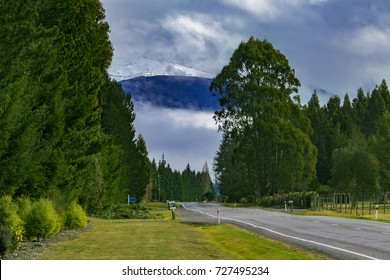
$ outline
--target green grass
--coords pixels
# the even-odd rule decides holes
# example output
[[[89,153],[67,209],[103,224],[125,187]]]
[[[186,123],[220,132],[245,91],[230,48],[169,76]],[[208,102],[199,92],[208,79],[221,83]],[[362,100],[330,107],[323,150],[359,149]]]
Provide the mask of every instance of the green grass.
[[[356,215],[354,211],[353,214],[341,212],[333,211],[325,210],[327,211],[313,211],[297,212],[293,213],[297,215],[314,216],[328,216],[339,217],[356,219],[360,219],[375,220],[375,210],[370,212],[372,213],[368,215],[368,211],[363,215],[360,214]],[[380,213],[378,215],[378,221],[386,222],[390,222],[390,214],[386,214]]]
[[[326,259],[325,256],[308,252],[286,244],[266,238],[237,227],[229,225],[210,225],[206,226],[184,223],[177,220],[114,220],[92,219],[92,223],[95,228],[91,231],[81,234],[77,240],[62,242],[45,251],[41,257],[42,259],[63,260],[69,259],[108,260],[167,260],[171,259],[182,260],[211,260],[234,259],[274,259],[278,260],[287,259]]]

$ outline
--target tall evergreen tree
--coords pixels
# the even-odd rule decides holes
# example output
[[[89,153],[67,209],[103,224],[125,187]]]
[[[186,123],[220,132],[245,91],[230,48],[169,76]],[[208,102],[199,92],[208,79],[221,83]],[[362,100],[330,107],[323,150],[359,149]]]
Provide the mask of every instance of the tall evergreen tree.
[[[315,90],[312,96],[308,103],[308,106],[306,110],[306,113],[311,122],[313,130],[313,134],[311,135],[311,139],[313,143],[317,148],[318,152],[318,158],[316,168],[316,173],[319,184],[326,185],[331,177],[332,148],[331,129],[331,124],[326,115],[325,108],[321,107],[319,101],[316,91]]]
[[[222,109],[216,112],[214,117],[224,132],[233,134],[238,136],[238,143],[241,155],[245,154],[243,163],[246,168],[241,170],[245,173],[247,192],[243,195],[264,195],[282,191],[287,191],[296,185],[302,183],[309,183],[313,178],[315,173],[316,151],[308,136],[311,132],[310,122],[301,110],[297,93],[300,83],[296,77],[285,56],[273,48],[272,44],[266,41],[261,41],[251,37],[248,42],[243,42],[233,54],[230,61],[213,80],[210,88],[213,94],[218,97]]]

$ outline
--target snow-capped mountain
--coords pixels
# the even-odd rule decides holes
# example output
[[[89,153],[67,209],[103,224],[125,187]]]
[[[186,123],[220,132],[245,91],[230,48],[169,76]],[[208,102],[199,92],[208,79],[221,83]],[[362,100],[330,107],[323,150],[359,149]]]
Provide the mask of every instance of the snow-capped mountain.
[[[146,102],[158,107],[182,109],[204,110],[209,111],[214,111],[220,108],[217,98],[212,96],[209,89],[211,81],[211,79],[207,78],[183,76],[177,76],[161,75],[159,76],[142,76],[120,81],[120,83],[125,92],[131,94],[134,101],[139,102]]]
[[[112,79],[119,81],[126,80],[137,77],[142,76],[174,75],[179,76],[187,76],[198,77],[211,78],[215,76],[213,73],[210,73],[190,67],[171,62],[164,62],[145,57],[138,57],[133,59],[129,59],[128,62],[121,65],[112,65],[109,70],[109,74]]]

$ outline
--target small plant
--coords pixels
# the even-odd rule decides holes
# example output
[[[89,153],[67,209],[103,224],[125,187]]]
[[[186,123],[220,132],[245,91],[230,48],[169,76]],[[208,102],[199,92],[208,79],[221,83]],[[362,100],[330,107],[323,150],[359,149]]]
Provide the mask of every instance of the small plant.
[[[8,228],[11,232],[12,236],[12,240],[10,246],[11,251],[15,249],[19,246],[23,239],[23,223],[17,213],[18,208],[16,204],[12,200],[12,196],[4,196],[0,198],[0,228]]]
[[[86,226],[87,222],[87,216],[83,208],[78,204],[77,204],[75,200],[74,202],[70,204],[66,213],[65,223],[65,227],[69,228],[70,229],[83,228]]]
[[[53,206],[53,204],[50,200],[46,199],[41,199],[31,205],[32,207],[31,211],[27,217],[25,227],[27,237],[31,239],[35,239],[35,238],[39,241],[41,237],[51,236],[59,232],[61,228],[61,221]]]

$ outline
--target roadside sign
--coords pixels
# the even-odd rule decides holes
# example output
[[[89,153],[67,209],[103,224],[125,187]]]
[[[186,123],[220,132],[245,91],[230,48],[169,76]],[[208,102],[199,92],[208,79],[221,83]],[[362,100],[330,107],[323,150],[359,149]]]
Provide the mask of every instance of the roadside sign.
[[[135,196],[132,196],[128,195],[128,204],[132,204],[136,203],[137,200]]]
[[[172,210],[176,209],[176,202],[174,201],[168,201],[168,210]]]

